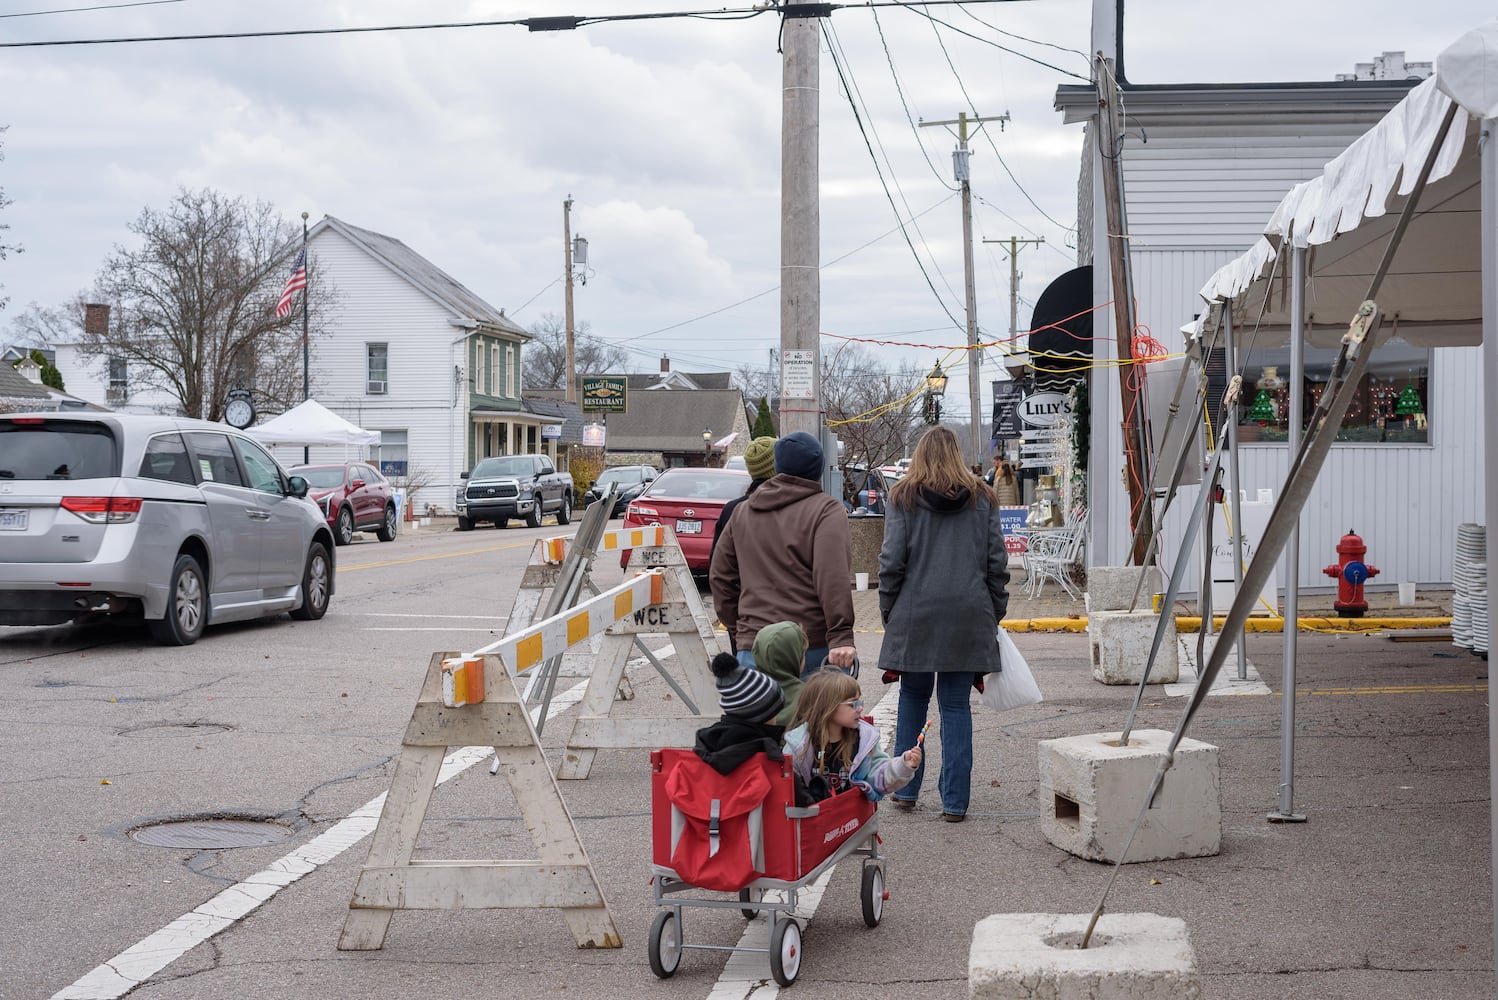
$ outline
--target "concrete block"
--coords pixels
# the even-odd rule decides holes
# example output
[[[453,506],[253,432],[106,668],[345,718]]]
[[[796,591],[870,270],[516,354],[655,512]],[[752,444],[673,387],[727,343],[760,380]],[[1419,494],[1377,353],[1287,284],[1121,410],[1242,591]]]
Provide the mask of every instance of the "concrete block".
[[[1121,856],[1172,733],[1150,729],[1132,731],[1128,746],[1119,746],[1120,732],[1098,733],[1040,741],[1038,753],[1043,835],[1054,846],[1085,859],[1116,863]],[[1127,863],[1216,855],[1220,851],[1221,831],[1220,780],[1216,746],[1188,738],[1182,738],[1155,801],[1128,850]]]
[[[1096,566],[1088,568],[1088,610],[1113,611],[1128,611],[1135,587],[1141,573],[1145,573],[1146,577],[1136,609],[1153,610],[1152,595],[1163,592],[1162,575],[1158,567],[1117,566]]]
[[[1086,949],[1076,948],[1091,916],[1087,914],[997,914],[982,919],[975,927],[969,961],[969,996],[975,1000],[1197,1000],[1201,995],[1200,979],[1183,920],[1148,913],[1102,914]]]
[[[870,573],[871,588],[876,589],[879,569],[878,561],[883,542],[885,517],[881,516],[848,517],[850,566],[849,587],[853,586],[854,574],[861,572]]]
[[[1089,610],[1088,627],[1093,679],[1105,684],[1137,685],[1143,677],[1159,616],[1151,610],[1135,612]],[[1150,670],[1149,683],[1175,683],[1179,678],[1179,652],[1173,615],[1166,615],[1167,630],[1155,662]]]

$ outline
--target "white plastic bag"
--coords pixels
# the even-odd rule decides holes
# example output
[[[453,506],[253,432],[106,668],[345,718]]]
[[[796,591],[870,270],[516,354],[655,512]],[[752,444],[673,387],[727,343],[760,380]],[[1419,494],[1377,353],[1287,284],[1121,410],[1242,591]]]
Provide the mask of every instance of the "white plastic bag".
[[[980,696],[980,701],[989,708],[1001,712],[1020,707],[1041,702],[1043,697],[1024,658],[1005,629],[1001,625],[997,630],[997,639],[1000,647],[1001,671],[988,674],[985,680],[985,690]]]

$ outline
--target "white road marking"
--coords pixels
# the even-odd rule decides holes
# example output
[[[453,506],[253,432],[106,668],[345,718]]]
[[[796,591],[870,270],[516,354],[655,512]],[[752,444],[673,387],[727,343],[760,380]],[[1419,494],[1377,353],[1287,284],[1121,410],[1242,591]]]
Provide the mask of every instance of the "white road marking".
[[[778,996],[779,987],[769,975],[768,941],[769,920],[757,918],[749,923],[737,946],[741,949],[756,948],[761,951],[733,951],[707,1000],[769,1000]],[[836,867],[832,866],[813,883],[798,892],[798,904],[794,916],[804,925],[809,923],[818,907]],[[871,713],[881,732],[883,744],[887,747],[892,743],[897,714],[898,688],[892,684]]]
[[[125,995],[196,946],[219,934],[275,896],[280,890],[342,854],[374,831],[386,796],[382,793],[316,838],[272,863],[268,868],[229,888],[89,972],[71,985],[53,994],[52,1000],[114,1000]],[[492,747],[463,747],[446,756],[437,781],[439,786],[492,755]],[[580,701],[586,688],[586,680],[555,696],[546,715],[548,720]],[[540,712],[539,705],[530,711],[534,723]]]
[[[450,615],[428,614],[395,613],[355,612],[355,616],[382,618],[407,618],[464,620],[506,621],[508,616],[478,615]]]

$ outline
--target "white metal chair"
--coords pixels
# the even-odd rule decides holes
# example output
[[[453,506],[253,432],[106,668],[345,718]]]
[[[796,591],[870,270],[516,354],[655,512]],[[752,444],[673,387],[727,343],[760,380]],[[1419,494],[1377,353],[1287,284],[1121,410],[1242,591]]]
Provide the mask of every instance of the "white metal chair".
[[[1055,580],[1074,601],[1082,596],[1071,580],[1071,571],[1079,559],[1085,538],[1087,515],[1084,511],[1074,523],[1060,529],[1031,533],[1025,560],[1027,575],[1027,592],[1031,598],[1039,597],[1047,580]]]

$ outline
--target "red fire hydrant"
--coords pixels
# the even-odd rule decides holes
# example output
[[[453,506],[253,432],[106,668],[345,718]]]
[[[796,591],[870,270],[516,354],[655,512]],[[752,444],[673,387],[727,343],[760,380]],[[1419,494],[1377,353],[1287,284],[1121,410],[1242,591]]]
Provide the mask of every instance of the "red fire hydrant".
[[[1366,580],[1379,574],[1379,569],[1362,561],[1367,552],[1367,548],[1360,536],[1350,529],[1341,539],[1336,547],[1340,563],[1323,568],[1324,574],[1339,580],[1337,601],[1333,604],[1340,617],[1362,617],[1368,610],[1363,588]]]

